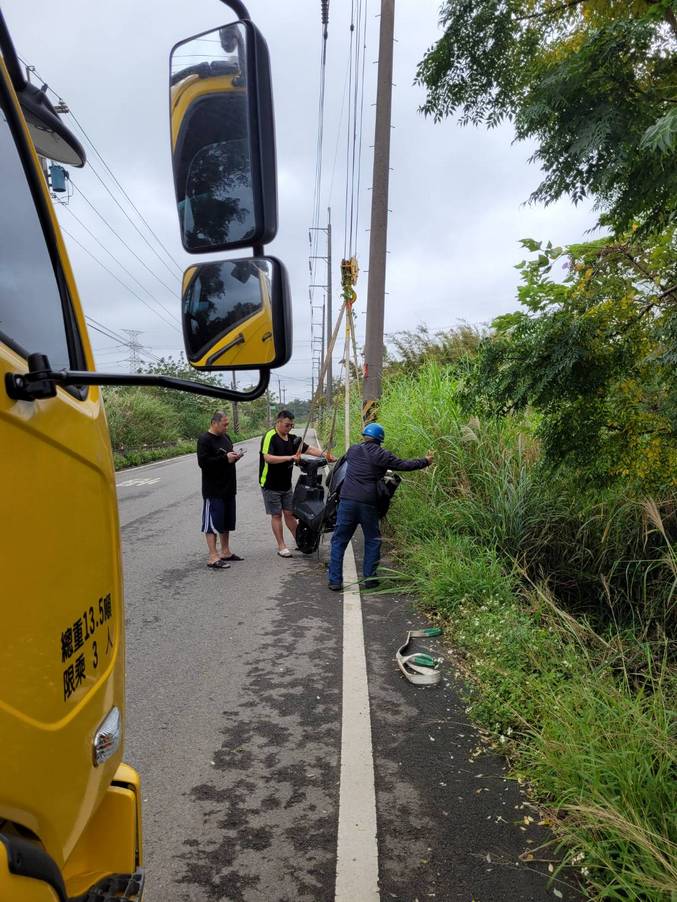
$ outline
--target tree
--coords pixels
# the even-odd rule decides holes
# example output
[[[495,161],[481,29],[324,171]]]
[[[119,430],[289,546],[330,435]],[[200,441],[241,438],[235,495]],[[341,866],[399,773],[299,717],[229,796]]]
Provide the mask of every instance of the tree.
[[[535,259],[520,264],[523,280],[518,296],[525,309],[495,319],[493,335],[484,341],[463,393],[467,408],[497,415],[530,408],[537,412],[538,429],[546,460],[554,465],[565,463],[576,468],[582,478],[599,482],[621,478],[650,491],[674,484],[677,467],[677,268],[674,251],[675,233],[673,229],[655,238],[639,238],[636,232],[618,239],[606,238],[564,249],[526,239],[521,243],[536,254]],[[557,269],[564,263],[564,281]]]
[[[390,347],[386,347],[385,364],[389,373],[403,372],[412,374],[418,371],[428,360],[435,360],[445,367],[456,367],[476,352],[485,330],[478,327],[464,323],[446,330],[437,330],[433,334],[425,324],[419,324],[415,330],[404,330],[387,336]]]
[[[531,200],[550,203],[567,194],[576,202],[592,194],[602,212],[601,221],[621,233],[637,221],[646,230],[660,230],[674,220],[677,194],[677,68],[675,64],[677,25],[673,0],[446,0],[440,12],[444,35],[425,55],[417,70],[417,81],[428,89],[422,111],[438,120],[457,113],[461,122],[494,127],[504,120],[512,120],[518,140],[533,139],[538,146],[532,158],[545,173],[544,179],[531,196]]]

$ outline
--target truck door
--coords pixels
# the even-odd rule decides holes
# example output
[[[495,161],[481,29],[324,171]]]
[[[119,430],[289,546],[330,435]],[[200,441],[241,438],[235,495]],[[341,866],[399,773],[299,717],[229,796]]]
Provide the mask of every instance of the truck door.
[[[97,728],[116,706],[122,713],[124,670],[121,633],[123,626],[119,542],[113,466],[106,425],[98,388],[57,389],[56,396],[32,401],[12,400],[5,389],[5,373],[25,373],[28,353],[46,353],[53,368],[92,369],[92,360],[74,284],[42,174],[3,62],[0,57],[0,305],[0,447],[3,485],[0,494],[0,552],[2,560],[2,590],[0,594],[0,733],[2,748],[0,775],[0,826],[9,821],[34,834],[61,868],[102,797],[121,758],[117,749],[108,760],[96,762],[92,747]]]

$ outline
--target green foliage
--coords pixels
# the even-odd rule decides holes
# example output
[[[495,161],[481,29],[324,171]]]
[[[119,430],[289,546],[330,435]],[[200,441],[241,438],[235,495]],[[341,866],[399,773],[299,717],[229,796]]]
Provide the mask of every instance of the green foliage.
[[[161,447],[153,447],[124,451],[114,451],[113,455],[115,470],[121,470],[130,467],[135,467],[148,463],[195,452],[195,442],[179,442],[174,445],[165,445]]]
[[[518,295],[524,309],[494,321],[495,334],[485,339],[464,384],[464,403],[469,410],[498,415],[530,408],[539,413],[538,432],[548,464],[571,466],[582,481],[607,484],[615,480],[629,481],[647,492],[660,491],[674,483],[677,464],[677,262],[673,229],[649,240],[632,234],[617,241],[608,238],[563,249],[526,239],[522,242],[537,258],[519,265],[524,279]]]
[[[469,682],[468,712],[494,736],[497,746],[506,750],[520,778],[529,781],[563,847],[564,863],[580,868],[595,898],[663,900],[675,883],[675,818],[674,672],[669,668],[664,632],[677,596],[676,497],[652,503],[621,488],[582,491],[575,474],[564,468],[548,479],[540,468],[538,443],[531,434],[532,419],[524,413],[486,420],[467,419],[458,400],[458,377],[431,361],[415,375],[401,374],[387,381],[379,418],[386,428],[387,444],[401,456],[418,456],[429,446],[436,450],[434,467],[406,476],[389,514],[390,539],[397,569],[396,583],[414,594],[430,615],[447,628]],[[581,615],[575,619],[561,604],[596,619],[597,633]],[[635,628],[621,633],[619,624]]]
[[[125,448],[139,448],[144,445],[175,444],[180,437],[180,420],[178,414],[162,399],[149,393],[147,389],[135,388],[114,388],[105,390],[105,405],[111,439],[114,449]]]
[[[213,398],[167,388],[116,387],[104,389],[104,399],[112,445],[116,458],[116,466],[134,466],[145,462],[192,451],[197,436],[209,426],[211,417],[216,410],[222,410],[231,417],[231,434],[243,439],[263,431],[267,427],[268,401],[265,395],[253,402],[238,404],[239,432],[235,433],[233,426],[234,416],[232,403]],[[222,375],[200,372],[191,368],[182,357],[177,361],[170,357],[147,367],[140,372],[150,374],[158,374],[214,385],[223,385]]]
[[[405,330],[388,336],[389,346],[386,350],[384,368],[390,375],[398,372],[415,373],[425,361],[434,360],[444,366],[463,367],[468,357],[473,356],[477,350],[485,331],[478,327],[465,324],[446,330],[439,330],[431,334],[427,326],[421,323],[415,330]]]
[[[464,414],[458,396],[458,380],[446,370],[431,362],[415,376],[388,379],[379,417],[386,430],[386,442],[402,457],[418,457],[429,447],[436,449],[434,469],[406,476],[395,505],[394,534],[408,545],[433,542],[446,549],[450,536],[462,536],[498,555],[510,570],[517,564],[530,580],[547,579],[559,603],[575,613],[583,613],[602,626],[608,622],[633,623],[638,631],[654,632],[668,627],[677,604],[677,570],[671,550],[677,533],[677,495],[673,490],[657,502],[649,502],[620,483],[604,490],[594,485],[584,490],[577,474],[564,467],[554,476],[541,464],[539,443],[533,436],[533,418],[522,415],[478,419]]]
[[[674,217],[677,194],[674,105],[677,93],[675,54],[677,22],[671,0],[465,0],[446,0],[440,12],[444,35],[420,62],[416,79],[428,89],[423,111],[438,119],[457,113],[462,124],[473,123],[493,127],[505,119],[512,120],[518,140],[535,140],[537,149],[532,157],[546,175],[530,199],[550,203],[565,195],[576,201],[593,194],[605,212],[601,220],[622,231],[638,220],[649,230],[665,227]]]

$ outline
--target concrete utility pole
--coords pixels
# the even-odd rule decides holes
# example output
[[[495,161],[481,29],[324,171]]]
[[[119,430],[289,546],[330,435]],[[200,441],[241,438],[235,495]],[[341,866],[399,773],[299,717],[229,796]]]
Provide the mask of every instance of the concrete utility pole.
[[[377,90],[372,197],[365,349],[364,388],[362,414],[365,423],[376,418],[377,403],[380,399],[383,361],[384,310],[387,231],[390,143],[394,25],[394,0],[381,0],[381,4]]]
[[[232,401],[233,421],[233,428],[235,433],[239,433],[239,411],[238,402]],[[232,371],[232,388],[237,391],[237,384],[235,371]]]

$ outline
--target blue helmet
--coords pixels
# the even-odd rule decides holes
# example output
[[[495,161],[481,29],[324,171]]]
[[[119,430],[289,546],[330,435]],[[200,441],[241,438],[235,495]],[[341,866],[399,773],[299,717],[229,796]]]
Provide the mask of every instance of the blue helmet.
[[[385,435],[383,427],[377,423],[373,422],[366,425],[361,435],[372,438],[375,441],[379,443],[383,442]]]

